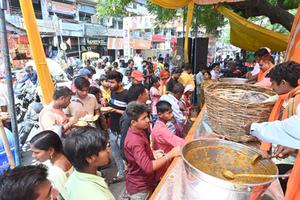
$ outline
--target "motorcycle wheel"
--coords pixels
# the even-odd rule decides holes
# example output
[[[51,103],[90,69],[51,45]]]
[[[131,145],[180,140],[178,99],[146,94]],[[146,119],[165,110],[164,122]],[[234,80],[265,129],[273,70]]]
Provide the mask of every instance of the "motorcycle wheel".
[[[22,111],[15,113],[17,114],[16,119],[17,117],[17,122],[19,123],[23,122],[26,112]]]
[[[19,133],[20,143],[22,147],[25,143],[31,131],[34,126],[34,124],[32,123],[25,123],[20,129]]]

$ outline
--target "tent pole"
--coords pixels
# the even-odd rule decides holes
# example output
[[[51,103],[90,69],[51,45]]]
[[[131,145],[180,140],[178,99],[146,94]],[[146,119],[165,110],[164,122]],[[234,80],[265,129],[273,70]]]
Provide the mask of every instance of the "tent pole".
[[[9,143],[5,130],[3,126],[2,119],[0,119],[0,137],[3,143],[4,148],[7,156],[10,167],[10,169],[12,169],[16,167],[15,162],[10,148]]]
[[[6,80],[8,90],[8,94],[9,106],[8,104],[9,113],[11,117],[11,124],[12,130],[14,137],[14,141],[16,152],[16,164],[17,166],[21,164],[20,148],[19,143],[19,138],[18,133],[16,116],[15,109],[15,104],[13,88],[11,70],[10,64],[9,51],[7,37],[7,33],[5,21],[5,10],[7,9],[6,0],[0,0],[0,7],[1,5],[0,12],[0,28],[2,45],[2,52],[4,63],[5,68]]]

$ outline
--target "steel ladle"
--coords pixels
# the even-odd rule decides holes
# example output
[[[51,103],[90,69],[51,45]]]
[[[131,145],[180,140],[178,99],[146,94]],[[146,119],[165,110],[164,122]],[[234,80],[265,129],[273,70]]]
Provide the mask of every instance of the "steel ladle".
[[[235,174],[232,172],[228,170],[227,170],[223,172],[223,176],[228,179],[234,179],[238,177],[242,177],[255,178],[277,178],[288,177],[289,175],[290,174],[274,175],[256,174]]]

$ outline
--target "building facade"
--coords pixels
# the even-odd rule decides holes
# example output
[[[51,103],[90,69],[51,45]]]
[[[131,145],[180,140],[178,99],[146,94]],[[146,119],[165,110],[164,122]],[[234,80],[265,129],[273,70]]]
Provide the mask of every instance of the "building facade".
[[[148,13],[145,0],[137,0],[130,4],[127,8],[128,17],[120,18],[98,18],[96,8],[97,4],[97,0],[32,0],[33,5],[46,56],[52,58],[63,57],[63,55],[69,57],[80,57],[83,52],[92,51],[100,54],[100,56],[110,56],[113,61],[117,55],[131,57],[137,52],[143,51],[148,55],[150,50],[170,50],[176,46],[176,39],[182,30],[182,23],[179,17],[171,23],[166,25],[162,28],[155,28],[155,18]],[[8,8],[6,15],[7,28],[9,33],[9,42],[11,59],[15,65],[20,66],[24,63],[13,58],[30,58],[31,56],[24,22],[19,2],[19,0],[7,0]]]

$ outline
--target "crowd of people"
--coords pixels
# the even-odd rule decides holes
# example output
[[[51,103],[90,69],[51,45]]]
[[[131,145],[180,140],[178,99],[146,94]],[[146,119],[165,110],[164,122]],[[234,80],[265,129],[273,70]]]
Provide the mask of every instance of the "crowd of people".
[[[220,64],[215,63],[209,68],[204,67],[199,73],[193,75],[192,65],[176,66],[169,65],[162,57],[143,60],[140,56],[137,60],[130,59],[125,67],[119,67],[118,61],[111,64],[102,60],[94,65],[88,60],[85,67],[79,70],[72,83],[71,87],[63,86],[56,87],[50,104],[45,106],[39,115],[40,131],[30,141],[32,157],[45,165],[18,167],[0,177],[0,199],[91,199],[115,199],[107,185],[125,181],[126,187],[126,198],[133,200],[147,199],[151,194],[165,173],[173,158],[179,156],[181,147],[185,143],[184,139],[190,127],[195,110],[195,103],[203,105],[203,89],[221,77]],[[260,86],[272,88],[279,96],[270,116],[270,122],[257,123],[249,124],[245,129],[251,134],[262,140],[261,149],[266,155],[272,153],[281,160],[291,154],[296,158],[287,166],[285,162],[277,164],[281,173],[285,173],[292,168],[286,193],[287,199],[296,199],[300,198],[298,190],[300,186],[299,171],[300,158],[295,153],[300,147],[298,134],[299,130],[300,74],[300,64],[290,61],[275,65],[271,52],[266,48],[262,48],[254,53],[256,63],[252,71],[247,73],[248,82]],[[102,167],[110,167],[110,156],[117,167],[117,172],[112,179],[106,180],[101,172]],[[83,120],[92,116],[94,120]]]
[[[174,157],[179,156],[180,148],[184,143],[184,138],[191,124],[191,118],[194,112],[194,107],[192,103],[192,96],[195,89],[194,78],[192,74],[192,66],[188,64],[182,67],[175,66],[171,69],[161,56],[156,60],[148,59],[136,64],[132,59],[128,61],[126,68],[118,68],[118,61],[110,65],[102,61],[93,66],[90,61],[86,61],[86,66],[78,71],[70,87],[64,86],[56,86],[52,101],[44,107],[39,116],[40,131],[30,141],[32,157],[47,167],[41,165],[35,166],[19,167],[1,177],[0,195],[5,199],[22,199],[25,195],[29,199],[45,199],[44,196],[61,199],[115,199],[108,188],[108,184],[112,184],[122,181],[126,181],[126,196],[130,199],[147,199],[165,172]],[[117,168],[117,174],[110,181],[104,178],[100,171],[103,166],[110,167],[110,154]],[[22,186],[24,193],[15,191],[19,184],[24,182],[28,175],[21,176],[35,171],[28,183]],[[96,116],[96,120],[85,123],[84,118]],[[4,197],[9,193],[14,193],[14,196]],[[42,191],[47,191],[45,195]]]

